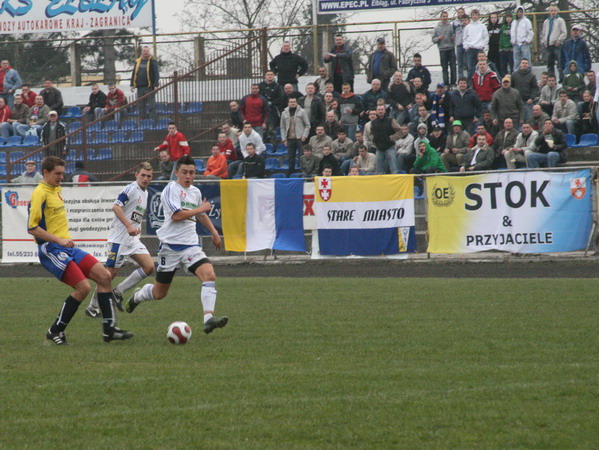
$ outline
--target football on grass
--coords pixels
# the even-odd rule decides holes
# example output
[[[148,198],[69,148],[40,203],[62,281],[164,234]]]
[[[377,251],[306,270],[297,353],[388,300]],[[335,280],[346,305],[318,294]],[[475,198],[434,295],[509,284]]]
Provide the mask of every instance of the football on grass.
[[[192,335],[192,331],[190,327],[187,323],[181,321],[177,321],[170,324],[168,328],[167,335],[167,339],[173,344],[183,344],[187,343],[190,339]]]

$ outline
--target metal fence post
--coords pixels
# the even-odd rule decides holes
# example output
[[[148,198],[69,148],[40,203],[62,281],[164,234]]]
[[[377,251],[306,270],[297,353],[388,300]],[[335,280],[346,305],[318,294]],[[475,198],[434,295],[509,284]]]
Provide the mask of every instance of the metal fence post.
[[[261,59],[261,72],[260,77],[263,77],[268,69],[268,54],[267,35],[268,29],[265,27],[261,29],[260,49]]]
[[[174,119],[175,123],[179,124],[179,87],[178,82],[179,80],[178,75],[178,71],[174,71],[173,76],[173,92],[174,114]]]

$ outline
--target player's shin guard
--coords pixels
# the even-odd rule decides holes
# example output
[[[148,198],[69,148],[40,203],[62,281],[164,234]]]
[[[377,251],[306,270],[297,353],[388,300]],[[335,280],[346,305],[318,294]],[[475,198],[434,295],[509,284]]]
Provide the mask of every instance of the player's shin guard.
[[[103,320],[103,328],[105,334],[110,334],[116,324],[116,320],[114,308],[113,303],[111,300],[112,296],[112,292],[98,292],[97,295],[98,299],[98,303],[102,314]]]
[[[133,272],[124,280],[115,287],[120,293],[124,294],[125,292],[133,287],[148,276],[140,266]]]
[[[63,332],[66,328],[68,324],[76,312],[80,304],[75,298],[69,295],[66,299],[58,316],[56,320],[50,328],[50,332],[55,333]]]
[[[210,319],[213,315],[215,307],[217,292],[215,288],[215,281],[209,282],[203,282],[201,292],[201,299],[203,307],[204,313],[204,322]]]

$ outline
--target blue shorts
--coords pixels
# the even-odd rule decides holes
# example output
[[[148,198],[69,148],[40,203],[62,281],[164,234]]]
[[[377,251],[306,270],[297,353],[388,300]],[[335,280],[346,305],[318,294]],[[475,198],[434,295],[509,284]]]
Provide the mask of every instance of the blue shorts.
[[[41,263],[44,268],[54,275],[57,279],[61,280],[68,264],[72,261],[76,264],[79,264],[88,254],[88,253],[76,247],[70,248],[64,247],[54,243],[47,242],[39,246],[38,251],[38,255]]]

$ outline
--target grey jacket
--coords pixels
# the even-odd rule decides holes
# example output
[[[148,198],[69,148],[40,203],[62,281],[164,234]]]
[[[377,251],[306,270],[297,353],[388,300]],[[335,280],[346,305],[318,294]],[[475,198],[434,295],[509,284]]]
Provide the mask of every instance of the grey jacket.
[[[310,122],[304,110],[298,105],[294,116],[296,137],[298,139],[303,138],[307,139],[310,131]],[[284,109],[281,115],[280,125],[281,129],[281,136],[283,140],[287,140],[288,133],[291,123],[292,118],[290,117],[289,107]]]
[[[346,42],[339,53],[334,45],[328,53],[336,54],[336,57],[329,57],[327,54],[324,58],[324,63],[332,63],[332,69],[330,73],[335,74],[335,66],[337,62],[340,64],[342,75],[343,82],[348,82],[354,80],[354,71],[352,57],[352,50]]]
[[[515,120],[522,121],[524,118],[524,105],[520,92],[511,87],[507,89],[502,87],[494,93],[490,108],[491,116],[501,122],[507,118],[511,118]],[[518,124],[514,122],[514,126],[518,127]]]
[[[444,50],[453,49],[455,46],[455,37],[454,27],[451,22],[448,21],[446,25],[441,22],[440,21],[434,29],[432,38],[432,42],[438,45],[439,50]],[[440,40],[440,36],[444,36],[444,39]]]

